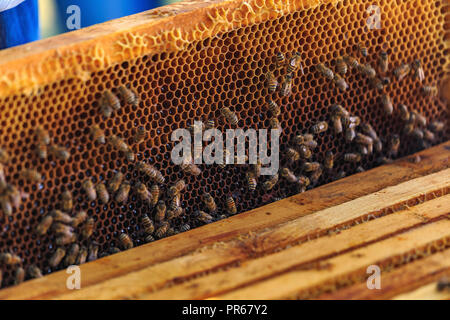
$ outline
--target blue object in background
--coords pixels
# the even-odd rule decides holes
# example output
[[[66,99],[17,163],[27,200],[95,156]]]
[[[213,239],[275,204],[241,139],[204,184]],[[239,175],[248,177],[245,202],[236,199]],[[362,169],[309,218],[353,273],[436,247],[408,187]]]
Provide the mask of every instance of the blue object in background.
[[[0,49],[19,45],[39,39],[38,0],[26,0],[14,8],[1,12],[0,13]]]
[[[141,12],[163,5],[167,2],[163,0],[56,0],[58,22],[61,33],[70,31],[66,25],[66,20],[68,17],[67,8],[72,5],[76,5],[80,7],[81,15],[81,28],[96,24]]]

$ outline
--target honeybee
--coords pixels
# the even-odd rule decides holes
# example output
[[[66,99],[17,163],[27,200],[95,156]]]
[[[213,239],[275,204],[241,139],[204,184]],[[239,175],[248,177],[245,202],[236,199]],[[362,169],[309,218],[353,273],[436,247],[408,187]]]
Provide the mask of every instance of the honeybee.
[[[156,230],[154,234],[155,237],[159,239],[163,238],[166,234],[170,226],[168,222],[165,221],[160,224],[160,225]]]
[[[349,56],[344,56],[343,58],[344,60],[350,68],[355,69],[359,67],[359,63],[358,60],[353,57]]]
[[[298,153],[303,159],[309,159],[312,157],[312,153],[309,147],[303,144],[297,147]],[[295,153],[293,153],[291,152],[295,159],[296,156]]]
[[[141,200],[145,202],[150,203],[152,202],[152,196],[146,185],[140,182],[137,182],[135,186],[135,188],[136,192]]]
[[[348,141],[348,143],[353,141],[354,140],[356,136],[356,132],[355,132],[354,128],[347,128],[345,132],[345,139],[347,143]]]
[[[419,140],[423,140],[424,136],[424,132],[420,129],[419,128],[415,128],[412,132],[411,135],[417,139]]]
[[[324,121],[323,121],[314,125],[311,129],[312,133],[317,135],[318,134],[325,132],[328,130],[328,123]]]
[[[46,215],[48,216],[43,217],[41,221],[36,228],[36,233],[41,236],[46,234],[51,226],[53,222],[53,217],[50,215]]]
[[[414,110],[411,112],[414,114],[416,123],[424,127],[427,126],[427,121],[426,117]]]
[[[110,196],[105,185],[106,184],[100,183],[95,186],[95,188],[96,192],[101,203],[106,204],[109,202],[110,198]]]
[[[84,211],[80,211],[74,216],[76,217],[73,217],[71,222],[71,226],[75,228],[79,226],[81,224],[85,222],[87,218],[87,213]]]
[[[266,191],[269,191],[273,189],[278,182],[279,178],[279,176],[278,174],[274,174],[269,180],[265,181],[263,185],[263,189]]]
[[[156,205],[155,220],[157,222],[161,222],[165,219],[166,215],[167,208],[165,202],[161,200],[159,200],[157,206]]]
[[[100,144],[105,144],[106,142],[106,140],[104,132],[98,125],[93,125],[90,129],[90,133],[94,141]]]
[[[130,183],[128,181],[124,181],[119,188],[119,189],[115,197],[115,199],[118,203],[122,203],[127,201],[131,187]]]
[[[280,107],[272,100],[270,100],[268,104],[269,108],[270,113],[271,112],[273,117],[277,117],[281,112]]]
[[[197,218],[198,220],[204,223],[209,223],[213,221],[213,217],[209,214],[203,211],[196,211],[196,213],[194,214]]]
[[[342,91],[346,91],[348,88],[349,87],[347,83],[344,78],[339,75],[340,74],[335,74],[334,78],[333,80],[337,88]]]
[[[46,145],[42,143],[38,143],[38,145],[36,147],[36,152],[39,158],[42,159],[47,159],[48,155],[48,152],[47,145]]]
[[[421,89],[422,94],[424,94],[426,96],[432,97],[436,97],[438,94],[438,88],[435,86],[422,86]]]
[[[7,195],[8,196],[13,207],[19,207],[23,196],[23,192],[22,194],[18,189],[18,188],[13,185],[9,184],[6,184],[6,190],[5,195]]]
[[[266,75],[267,82],[269,90],[270,93],[274,93],[277,89],[279,85],[278,81],[277,81],[272,72],[268,72]]]
[[[103,99],[102,97],[103,103],[103,105],[107,106],[115,110],[119,110],[121,108],[121,104],[119,98],[109,90],[106,90],[103,94]]]
[[[4,168],[2,164],[0,162],[0,193],[3,193],[3,190],[7,187],[6,176],[5,178]]]
[[[180,228],[180,232],[186,232],[190,230],[190,225],[188,224],[183,224]]]
[[[118,91],[120,95],[124,100],[127,103],[132,105],[135,106],[139,105],[139,100],[136,94],[130,89],[125,86],[121,85],[123,86],[119,86]]]
[[[82,188],[85,192],[87,196],[90,201],[94,201],[97,199],[97,195],[95,187],[93,183],[90,179],[86,179],[82,184]]]
[[[133,242],[129,236],[125,233],[121,233],[119,237],[119,241],[123,249],[126,250],[133,248],[134,245]]]
[[[348,111],[341,105],[336,105],[338,104],[331,106],[331,111],[333,115],[341,117],[345,117],[346,118],[350,117],[350,115]]]
[[[22,267],[18,267],[15,272],[14,283],[14,285],[18,285],[22,283],[25,279],[25,271]]]
[[[101,99],[100,104],[100,109],[105,118],[108,118],[112,116],[113,110],[110,106],[105,103],[104,99]]]
[[[389,155],[394,157],[397,156],[400,144],[400,137],[396,134],[395,134],[391,136],[391,137],[389,145]]]
[[[205,126],[205,130],[214,129],[215,127],[215,123],[214,119],[209,119],[211,120],[208,120]]]
[[[37,170],[33,169],[23,169],[20,174],[26,180],[30,182],[37,183],[41,182],[42,180],[42,176]]]
[[[334,160],[335,156],[332,151],[329,151],[325,154],[324,167],[328,169],[332,169],[334,166]]]
[[[409,64],[404,63],[397,67],[393,72],[395,76],[399,81],[406,77],[409,73],[410,73],[411,69]]]
[[[202,171],[201,170],[198,166],[192,163],[185,163],[181,165],[181,169],[186,173],[191,174],[196,176],[200,175]]]
[[[357,153],[348,153],[344,154],[344,161],[349,162],[354,162],[352,163],[360,162],[361,160],[361,155]]]
[[[93,218],[91,217],[89,217],[86,221],[82,227],[81,231],[81,235],[83,239],[89,239],[92,235],[94,231],[95,222]]]
[[[137,166],[138,170],[142,173],[147,176],[152,180],[162,185],[165,181],[165,179],[161,172],[151,165],[146,163],[140,162]]]
[[[50,257],[49,262],[50,267],[52,267],[54,268],[59,265],[62,260],[66,254],[66,250],[62,248],[58,247],[60,248],[57,248],[53,255]]]
[[[411,65],[411,66],[413,70],[413,77],[421,82],[425,79],[424,71],[420,60],[419,59],[415,59]]]
[[[270,128],[274,130],[280,130],[280,131],[282,130],[281,127],[279,120],[276,118],[272,118],[271,120],[270,118],[269,124]]]
[[[43,277],[41,270],[35,265],[30,265],[27,270],[27,273],[30,278],[34,279]]]
[[[73,243],[77,240],[77,235],[73,233],[69,234],[63,234],[56,238],[55,243],[58,246],[64,246]]]
[[[166,214],[166,218],[169,220],[176,218],[182,215],[184,211],[181,207],[177,206],[176,207],[172,207],[168,210],[167,210]]]
[[[22,260],[18,255],[9,253],[0,253],[0,265],[6,265],[11,266],[19,264],[23,261]]]
[[[327,67],[323,64],[322,63],[318,65],[317,64],[316,68],[319,73],[323,76],[327,78],[327,79],[331,81],[334,80],[334,76],[335,78],[333,71]]]
[[[370,79],[376,77],[377,74],[376,73],[375,69],[369,64],[360,64],[358,67],[359,72],[363,75],[369,78]]]
[[[310,177],[310,181],[314,184],[317,184],[321,176],[322,176],[323,170],[321,165],[316,169],[318,170],[313,171]]]
[[[77,244],[75,243],[71,245],[65,257],[64,262],[64,266],[70,266],[75,264],[77,258],[80,251],[80,246]]]
[[[305,135],[300,134],[300,135],[295,136],[293,140],[293,143],[297,146],[299,146],[305,144],[306,140],[306,139]]]
[[[384,87],[384,86],[381,79],[377,77],[373,77],[375,78],[371,78],[369,82],[370,82],[371,87],[378,90],[379,91],[383,91]]]
[[[63,161],[67,161],[70,157],[71,154],[70,153],[66,148],[58,145],[53,145],[49,147],[49,153],[55,157],[55,158]]]
[[[52,232],[58,235],[72,235],[73,233],[73,229],[72,227],[62,223],[58,222],[54,223],[53,223],[51,227]]]
[[[155,229],[153,222],[148,216],[148,215],[144,214],[141,220],[144,231],[147,235],[153,233]]]
[[[151,235],[147,235],[145,238],[145,242],[147,243],[154,242],[156,239]]]
[[[293,79],[293,75],[291,74],[287,74],[289,75],[286,75],[285,79],[282,85],[280,93],[281,93],[281,96],[286,97],[290,95],[292,91]]]
[[[119,172],[117,172],[113,177],[109,183],[108,186],[108,190],[109,192],[114,193],[118,190],[123,181],[125,177],[123,173]]]
[[[287,67],[287,73],[290,74],[294,73],[298,68],[300,64],[301,55],[297,51],[290,60]]]
[[[370,137],[360,133],[357,133],[355,139],[356,143],[361,144],[366,146],[373,145],[373,139]]]
[[[247,183],[249,191],[253,191],[252,192],[256,190],[257,184],[256,178],[254,176],[253,172],[247,172],[247,178],[246,176],[247,182]]]
[[[35,130],[35,132],[37,137],[37,141],[41,144],[48,145],[50,144],[50,136],[47,130],[45,129],[40,125],[39,124]]]
[[[109,142],[113,148],[117,149],[117,150],[125,153],[129,152],[130,148],[126,142],[121,138],[115,135],[113,135],[108,138],[108,140]]]
[[[393,105],[391,99],[388,95],[384,94],[383,94],[381,98],[382,103],[384,110],[386,114],[391,115],[393,112]]]
[[[389,68],[389,60],[388,53],[384,51],[383,50],[380,54],[379,61],[379,66],[381,73],[387,73]]]
[[[225,107],[221,109],[222,116],[223,115],[227,122],[233,126],[237,126],[239,121],[238,118],[235,113],[231,111],[228,107]]]
[[[233,198],[234,197],[229,196],[226,200],[226,207],[227,213],[231,215],[235,215],[237,212],[237,210],[235,202]]]
[[[400,112],[400,116],[403,121],[408,121],[410,117],[410,114],[406,105],[404,104],[400,104],[399,107]]]
[[[374,147],[377,152],[381,152],[383,148],[383,145],[381,139],[378,138],[374,140]]]
[[[252,164],[251,167],[253,171],[255,178],[259,178],[261,174],[261,170],[262,166],[260,159],[259,161],[258,159],[256,164]]]
[[[9,162],[10,158],[10,156],[8,152],[0,147],[0,163],[7,164]]]
[[[415,123],[412,121],[408,121],[405,125],[403,131],[404,133],[408,135],[412,134],[413,131],[415,127]]]
[[[331,121],[333,124],[334,132],[337,134],[342,133],[342,124],[341,117],[340,117],[336,115],[332,115],[334,116],[331,116]]]
[[[54,210],[51,213],[52,218],[53,216],[53,222],[59,222],[65,224],[71,224],[73,220],[73,218],[69,215],[59,210]]]
[[[368,55],[368,51],[367,46],[366,48],[363,44],[359,43],[358,45],[358,49],[361,54],[363,57],[367,57]]]
[[[76,260],[76,264],[79,265],[83,264],[87,261],[88,249],[84,246],[83,245],[80,249],[79,253]]]
[[[368,155],[369,153],[368,148],[367,150],[367,146],[359,144],[358,147],[358,152],[362,155]]]
[[[6,216],[11,216],[13,212],[13,208],[8,195],[0,195],[0,203],[2,210]]]
[[[160,190],[159,186],[155,184],[154,186],[153,184],[150,190],[152,197],[151,205],[154,206],[156,205],[159,199],[160,191]]]
[[[286,59],[284,54],[280,52],[276,53],[276,64],[279,69],[281,67],[284,66]]]
[[[360,126],[361,130],[367,135],[374,140],[378,139],[378,136],[376,132],[373,128],[371,124],[367,123],[362,123]]]
[[[213,213],[217,211],[217,206],[213,197],[208,193],[204,193],[202,197],[204,203],[209,212]]]
[[[321,164],[317,162],[304,162],[302,166],[303,171],[307,172],[311,172],[316,171],[321,167]]]
[[[145,140],[147,136],[147,132],[144,126],[139,126],[136,130],[134,137],[133,136],[133,141],[136,143],[140,143]]]
[[[72,193],[68,190],[67,190],[63,192],[62,197],[62,210],[67,212],[71,212],[73,207],[73,200]]]
[[[186,186],[186,184],[184,180],[180,180],[176,182],[175,185],[170,188],[169,189],[169,195],[170,197],[174,197],[178,195],[183,191]]]
[[[300,159],[300,155],[299,152],[292,148],[288,148],[286,152],[286,155],[287,159],[291,162],[295,162],[299,160]]]
[[[305,188],[309,186],[311,182],[309,178],[305,176],[302,176],[302,175],[298,177],[297,184],[302,187]]]
[[[444,122],[436,121],[432,121],[434,122],[431,122],[429,127],[432,131],[436,132],[440,132],[444,130],[445,126]]]
[[[98,256],[98,254],[99,246],[94,242],[89,245],[87,261],[89,261],[89,262],[97,260]]]
[[[343,76],[347,73],[348,69],[348,67],[343,58],[341,57],[336,60],[336,69],[337,73],[341,74]]]
[[[298,177],[288,168],[282,168],[281,171],[281,176],[287,180],[288,182],[293,183],[297,183],[298,181]]]

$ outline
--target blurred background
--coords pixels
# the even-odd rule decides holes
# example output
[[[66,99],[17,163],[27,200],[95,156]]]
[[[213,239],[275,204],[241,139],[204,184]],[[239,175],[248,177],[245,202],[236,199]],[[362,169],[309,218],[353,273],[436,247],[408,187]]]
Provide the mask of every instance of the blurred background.
[[[11,8],[4,11],[0,12],[0,49],[10,47],[37,40],[46,38],[70,31],[67,24],[68,20],[77,11],[73,11],[74,6],[79,7],[80,17],[79,21],[81,28],[87,27],[91,25],[133,14],[168,4],[180,1],[181,0],[24,0],[0,0],[0,8],[11,6]]]

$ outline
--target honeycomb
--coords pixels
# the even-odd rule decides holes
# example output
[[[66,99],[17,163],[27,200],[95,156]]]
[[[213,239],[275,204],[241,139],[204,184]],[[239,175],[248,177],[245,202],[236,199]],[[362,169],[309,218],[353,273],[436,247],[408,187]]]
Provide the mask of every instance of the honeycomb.
[[[421,147],[414,139],[402,133],[403,124],[398,116],[386,116],[380,103],[380,93],[370,87],[367,79],[353,70],[345,76],[350,88],[343,93],[316,71],[316,64],[323,63],[333,67],[335,59],[345,54],[356,56],[363,62],[376,66],[380,51],[387,50],[392,68],[420,57],[424,68],[426,83],[439,85],[448,78],[449,5],[447,1],[391,1],[293,1],[259,0],[250,1],[204,1],[201,8],[207,8],[205,20],[192,27],[192,32],[178,28],[146,34],[138,31],[124,32],[112,46],[103,48],[102,44],[94,45],[83,55],[72,45],[70,53],[56,50],[55,57],[32,67],[28,72],[3,74],[0,79],[0,146],[10,153],[11,159],[5,169],[8,182],[17,186],[28,195],[10,217],[0,216],[0,252],[12,252],[22,257],[24,269],[35,263],[45,275],[61,268],[49,267],[49,259],[56,248],[54,235],[37,236],[34,231],[43,216],[61,207],[61,194],[69,189],[74,195],[74,213],[84,209],[95,221],[95,229],[90,241],[98,242],[101,254],[118,245],[119,234],[126,232],[137,246],[145,243],[140,218],[144,213],[153,216],[153,211],[132,192],[127,203],[89,201],[81,184],[88,177],[95,183],[108,182],[118,170],[131,182],[142,181],[149,187],[153,184],[135,168],[137,161],[144,161],[153,165],[161,171],[166,179],[163,190],[180,179],[185,179],[187,186],[182,198],[185,215],[170,221],[174,231],[187,222],[192,228],[204,225],[192,215],[196,210],[205,209],[200,196],[208,191],[215,199],[219,208],[224,208],[226,196],[233,196],[240,213],[297,193],[296,189],[282,179],[269,193],[258,187],[255,192],[248,192],[245,175],[248,169],[244,166],[227,166],[224,170],[216,165],[199,165],[203,172],[198,176],[187,175],[170,161],[172,147],[171,134],[176,129],[189,127],[193,120],[215,119],[217,128],[223,131],[228,127],[221,115],[221,108],[228,107],[237,114],[242,128],[268,128],[271,116],[267,109],[267,100],[272,99],[280,105],[282,167],[287,166],[298,175],[301,171],[301,162],[291,164],[283,154],[297,134],[308,132],[315,123],[329,120],[332,104],[341,104],[352,114],[371,124],[386,145],[388,137],[394,133],[400,134],[401,142],[398,158],[418,151]],[[430,98],[419,94],[420,84],[410,76],[401,81],[393,81],[384,91],[392,97],[394,106],[403,103],[423,113],[429,120],[448,121],[447,102],[440,97]],[[319,145],[312,158],[322,162],[327,151],[333,151],[337,157],[334,169],[323,174],[316,186],[333,181],[339,172],[356,173],[356,166],[342,161],[342,155],[355,147],[329,130],[315,137]],[[292,92],[288,97],[268,93],[265,74],[271,69],[280,82],[284,76],[282,69],[273,69],[275,53],[282,52],[288,55],[297,51],[301,54],[302,68],[294,74]],[[109,118],[104,118],[100,112],[99,101],[104,91],[109,89],[116,93],[119,85],[129,85],[139,95],[140,103],[136,106],[125,104]],[[35,154],[36,142],[34,130],[39,123],[49,131],[53,143],[66,147],[72,155],[68,161],[57,160],[52,157],[41,161]],[[136,152],[136,160],[131,162],[109,145],[99,145],[90,138],[89,129],[97,123],[107,136],[121,135]],[[144,13],[147,20],[170,19],[192,3],[188,2]],[[380,8],[382,28],[369,30],[366,23],[369,16],[367,8],[375,3]],[[41,183],[34,185],[21,178],[19,171],[35,168],[45,177]],[[3,286],[13,285],[15,267],[0,266],[3,276]],[[143,125],[149,134],[147,140],[137,145],[132,142],[135,129]],[[367,170],[379,164],[376,159],[386,150],[363,158],[360,164]],[[365,43],[369,52],[368,58],[360,57],[354,47],[359,43]],[[450,136],[447,129],[436,136],[435,145],[444,141]],[[221,219],[219,211],[213,218]]]

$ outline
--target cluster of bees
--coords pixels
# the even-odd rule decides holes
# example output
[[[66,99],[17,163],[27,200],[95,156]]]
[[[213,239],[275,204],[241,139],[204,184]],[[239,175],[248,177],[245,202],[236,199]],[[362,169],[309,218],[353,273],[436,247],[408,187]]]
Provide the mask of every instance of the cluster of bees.
[[[382,152],[385,148],[382,140],[370,124],[362,122],[359,116],[350,114],[341,104],[332,105],[328,121],[321,121],[312,125],[309,131],[296,135],[283,154],[290,164],[296,164],[301,160],[301,173],[297,174],[285,165],[279,172],[267,178],[260,186],[265,191],[271,191],[282,178],[297,187],[298,192],[303,192],[316,185],[324,172],[333,170],[337,156],[328,150],[322,162],[314,161],[314,150],[319,146],[316,138],[332,128],[336,135],[343,134],[347,142],[354,144],[355,151],[343,154],[342,161],[359,164],[364,156]],[[125,204],[132,192],[150,209],[139,218],[140,226],[147,243],[191,229],[186,222],[176,229],[171,226],[171,220],[185,216],[185,210],[182,206],[181,194],[188,187],[182,178],[172,185],[165,186],[166,180],[162,173],[153,165],[140,161],[133,166],[141,175],[149,179],[151,186],[139,180],[130,183],[119,169],[107,183],[100,182],[96,184],[90,179],[83,180],[81,187],[88,200],[106,204],[112,201]],[[53,268],[92,261],[100,257],[132,248],[134,244],[133,240],[125,231],[118,234],[119,247],[111,247],[108,252],[99,252],[99,244],[91,240],[95,227],[95,219],[83,211],[73,213],[73,194],[68,189],[61,194],[60,210],[55,209],[41,219],[35,231],[38,236],[54,235],[56,247],[47,264]],[[345,78],[350,70],[355,70],[368,79],[371,87],[381,92],[380,101],[386,115],[394,114],[394,105],[384,90],[390,83],[388,53],[383,51],[378,57],[378,72],[369,64],[360,63],[357,58],[347,55],[336,59],[334,71],[323,63],[316,65],[317,72],[330,81],[342,92],[349,88]],[[435,134],[445,129],[445,124],[437,121],[428,123],[426,117],[414,110],[401,103],[398,107],[400,117],[404,123],[403,133],[418,140],[425,149],[435,140]],[[268,91],[273,96],[278,92],[282,98],[291,95],[295,73],[299,68],[303,72],[300,53],[294,53],[289,57],[282,53],[276,53],[274,68],[285,71],[284,78],[280,83],[270,70],[266,75]],[[27,195],[8,182],[4,173],[4,167],[10,159],[10,155],[0,147],[0,199],[1,213],[11,217],[14,208],[18,208]],[[102,93],[98,107],[105,118],[111,117],[125,103],[135,106],[139,105],[139,97],[133,90],[121,85],[114,94],[110,89]],[[218,208],[216,201],[210,193],[204,192],[201,197],[203,208],[194,212],[190,218],[202,223],[211,223],[220,212],[219,219],[238,213],[233,196],[226,197],[225,208]],[[56,160],[67,161],[71,154],[65,147],[52,143],[49,133],[39,125],[35,131],[37,156],[44,161],[51,155]],[[109,145],[124,155],[128,162],[135,162],[136,158],[132,147],[122,137],[114,135],[107,136],[98,124],[90,127],[90,137],[98,145]],[[37,278],[42,276],[41,270],[35,265],[29,266],[26,271],[21,267],[22,259],[13,253],[0,253],[0,265],[16,266],[15,284],[22,282],[26,277]],[[404,63],[392,71],[392,75],[399,81],[410,75],[421,83],[426,79],[419,59],[409,64]],[[248,191],[253,192],[257,189],[262,167],[259,163],[249,165],[245,175]],[[389,163],[397,155],[400,144],[400,134],[393,134],[387,141],[388,148],[386,154],[378,158],[380,163]],[[271,129],[282,129],[279,120],[281,109],[272,96],[267,102],[270,118],[269,125]],[[179,167],[187,175],[199,176],[203,171],[194,163],[192,155]],[[239,126],[239,118],[229,107],[223,107],[220,112],[226,123],[233,127]],[[20,172],[21,177],[32,183],[40,183],[44,177],[35,169],[25,169]],[[135,145],[144,142],[148,135],[144,127],[137,127],[131,140]],[[438,92],[436,86],[422,85],[419,93],[434,98]],[[200,121],[201,131],[215,128],[215,119],[210,119],[204,124]],[[368,49],[359,44],[358,51],[363,58],[368,56]],[[342,170],[335,178],[342,178],[347,174]],[[194,123],[189,129],[193,135],[196,130]],[[203,150],[194,150],[194,155],[201,154]],[[358,166],[356,172],[364,171],[363,166]],[[225,163],[218,166],[224,170]]]

